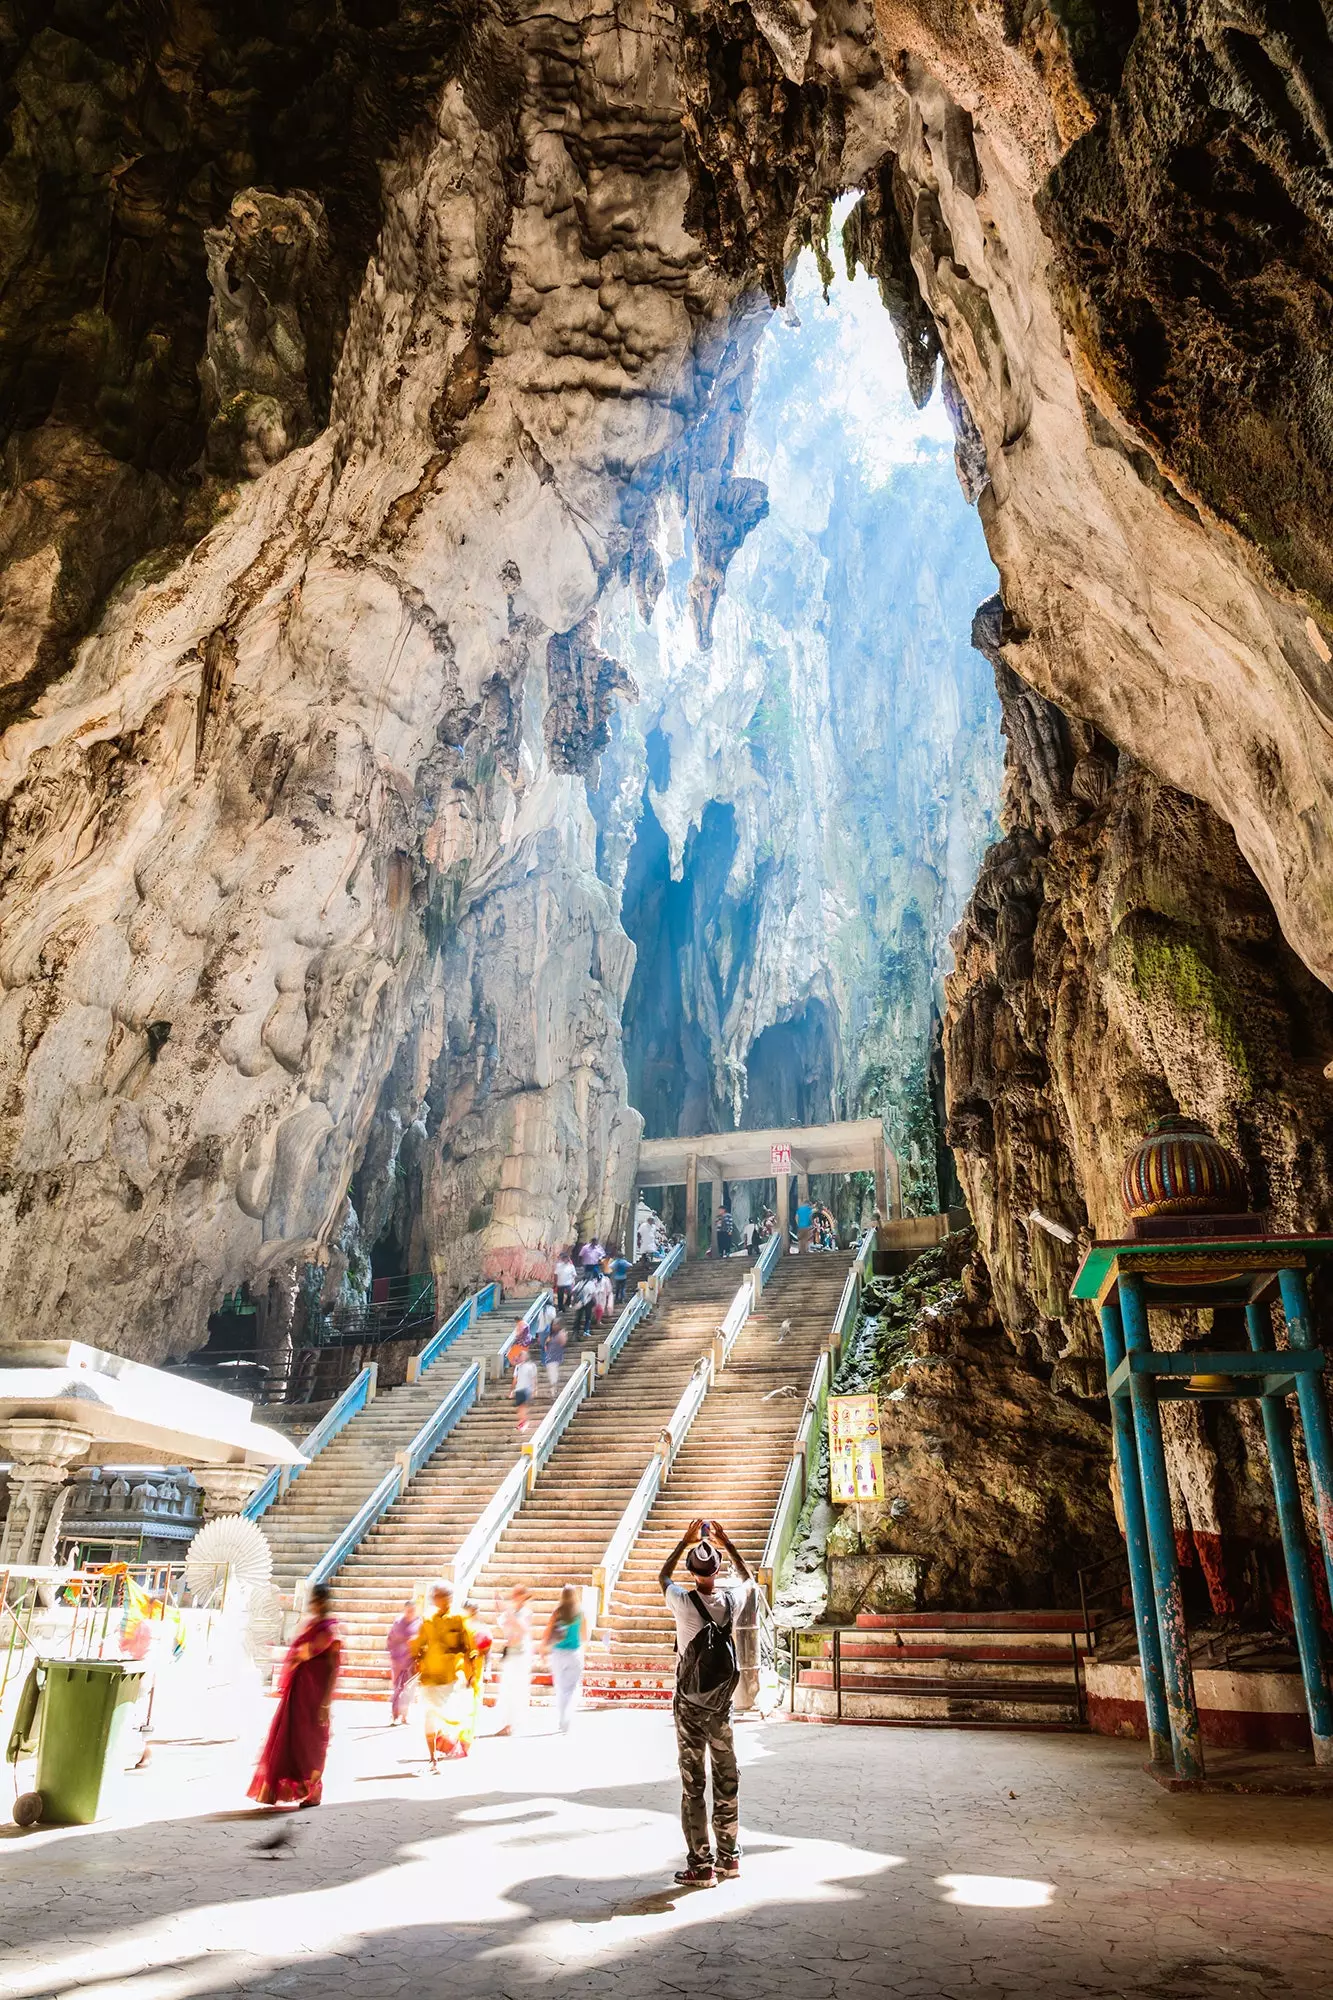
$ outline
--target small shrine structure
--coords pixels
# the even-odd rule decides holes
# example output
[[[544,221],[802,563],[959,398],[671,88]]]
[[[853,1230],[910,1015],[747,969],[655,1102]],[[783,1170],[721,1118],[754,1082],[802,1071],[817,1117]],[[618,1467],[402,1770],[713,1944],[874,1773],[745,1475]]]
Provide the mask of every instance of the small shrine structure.
[[[1259,1399],[1316,1764],[1333,1766],[1333,1718],[1288,1406],[1293,1394],[1299,1407],[1325,1571],[1333,1598],[1333,1438],[1322,1380],[1326,1357],[1315,1342],[1307,1281],[1311,1270],[1333,1254],[1333,1236],[1269,1235],[1258,1215],[1247,1213],[1245,1179],[1239,1164],[1204,1127],[1180,1117],[1161,1120],[1125,1165],[1123,1192],[1133,1235],[1096,1244],[1085,1254],[1072,1287],[1072,1297],[1094,1303],[1100,1316],[1152,1764],[1188,1782],[1205,1776],[1160,1417],[1161,1402],[1175,1397],[1209,1401]],[[1243,1308],[1248,1349],[1167,1351],[1154,1348],[1149,1324],[1153,1308]],[[1280,1307],[1288,1345],[1276,1344],[1273,1305]]]

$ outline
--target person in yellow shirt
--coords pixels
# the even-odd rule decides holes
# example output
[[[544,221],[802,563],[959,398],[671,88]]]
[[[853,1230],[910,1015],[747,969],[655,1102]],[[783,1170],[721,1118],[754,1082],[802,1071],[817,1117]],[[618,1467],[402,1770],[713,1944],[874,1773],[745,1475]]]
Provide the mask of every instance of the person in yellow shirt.
[[[485,1654],[491,1642],[464,1613],[452,1610],[452,1587],[442,1582],[433,1585],[430,1594],[434,1610],[423,1622],[412,1643],[423,1704],[427,1748],[432,1770],[438,1768],[438,1757],[466,1757],[475,1735]]]

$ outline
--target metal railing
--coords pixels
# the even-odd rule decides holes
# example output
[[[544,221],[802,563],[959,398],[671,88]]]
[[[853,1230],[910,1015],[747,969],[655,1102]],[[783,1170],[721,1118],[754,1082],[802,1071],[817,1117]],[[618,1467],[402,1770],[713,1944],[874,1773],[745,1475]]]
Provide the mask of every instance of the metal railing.
[[[507,1365],[509,1352],[514,1343],[517,1326],[531,1327],[539,1311],[552,1297],[551,1288],[543,1288],[528,1305],[519,1319],[511,1326],[507,1328],[498,1346],[488,1358],[488,1367],[492,1359],[502,1373]]]
[[[457,1340],[476,1319],[494,1310],[498,1286],[492,1281],[464,1300],[407,1364],[406,1382],[413,1383]]]
[[[528,1464],[521,1460],[507,1474],[455,1556],[452,1566],[452,1578],[455,1595],[464,1598],[512,1520],[522,1506],[528,1491]]]
[[[1130,1588],[1130,1574],[1127,1553],[1122,1549],[1077,1572],[1080,1606],[1085,1636],[1090,1651],[1095,1643],[1094,1606],[1101,1599],[1102,1610],[1112,1610],[1118,1614],[1126,1612],[1125,1598]]]
[[[407,1447],[401,1451],[369,1497],[297,1587],[297,1606],[300,1610],[311,1585],[329,1582],[379,1519],[405,1491],[412,1478],[477,1399],[484,1379],[482,1365],[474,1361],[457,1381]]]
[[[862,1626],[775,1627],[775,1655],[783,1639],[788,1662],[788,1702],[793,1714],[802,1664],[829,1663],[834,1699],[834,1720],[843,1721],[844,1667],[842,1644],[845,1634],[863,1645],[874,1640],[875,1633]],[[960,1676],[933,1677],[939,1684],[924,1688],[896,1682],[893,1676],[874,1677],[874,1691],[892,1694],[897,1684],[900,1691],[966,1700],[973,1703],[993,1701],[1008,1705],[1016,1702],[1061,1699],[1065,1692],[1063,1685],[1046,1682],[1037,1687],[984,1676],[969,1682]],[[1069,1691],[1079,1727],[1086,1723],[1085,1662],[1079,1646],[1080,1632],[1069,1631]],[[995,1650],[988,1659],[975,1662],[978,1667],[1025,1665],[1022,1649],[1015,1647],[1007,1655]],[[1009,1636],[1009,1628],[999,1621],[988,1626],[980,1613],[969,1626],[970,1634],[990,1635],[1000,1641]],[[1058,1662],[1044,1657],[1032,1661],[1033,1667],[1053,1668]],[[855,1674],[857,1655],[853,1652],[850,1663]],[[863,1686],[852,1693],[871,1692]]]
[[[648,1309],[642,1292],[623,1312],[596,1356],[585,1356],[530,1440],[524,1443],[520,1460],[506,1475],[455,1556],[453,1568],[454,1591],[465,1594],[490,1559],[502,1537],[532,1490],[581,1404],[595,1392],[597,1377],[615,1361],[634,1327]],[[678,1253],[663,1259],[655,1275],[658,1290],[681,1261]],[[520,1324],[529,1325],[551,1294],[546,1288],[528,1305]],[[510,1329],[499,1351],[498,1362],[503,1370],[514,1336]]]
[[[611,1331],[600,1344],[597,1351],[599,1373],[604,1374],[615,1361],[634,1328],[649,1310],[649,1301],[641,1290],[624,1306]]]
[[[371,1363],[365,1366],[322,1419],[306,1436],[299,1448],[307,1462],[313,1460],[337,1436],[347,1423],[374,1399],[377,1381],[377,1364]],[[241,1511],[249,1520],[258,1520],[290,1486],[304,1468],[297,1466],[274,1468]]]
[[[741,1286],[726,1313],[714,1341],[714,1366],[720,1372],[727,1363],[740,1333],[754,1309],[756,1300],[755,1290],[747,1273],[746,1281]]]
[[[547,1463],[581,1403],[594,1393],[598,1370],[594,1356],[585,1356],[530,1440],[523,1444],[522,1453],[527,1469],[526,1489],[531,1491],[540,1472]]]
[[[770,1281],[782,1251],[783,1247],[780,1236],[775,1232],[765,1243],[758,1256],[753,1270],[757,1275],[757,1291],[762,1291],[763,1286]]]
[[[396,1454],[396,1462],[402,1467],[404,1488],[433,1454],[480,1395],[484,1386],[484,1372],[479,1363],[474,1361],[403,1450]]]
[[[653,1504],[665,1483],[685,1438],[711,1387],[714,1369],[711,1355],[704,1355],[697,1362],[686,1387],[663,1430],[653,1456],[644,1471],[593,1574],[598,1620],[603,1619],[617,1584]]]

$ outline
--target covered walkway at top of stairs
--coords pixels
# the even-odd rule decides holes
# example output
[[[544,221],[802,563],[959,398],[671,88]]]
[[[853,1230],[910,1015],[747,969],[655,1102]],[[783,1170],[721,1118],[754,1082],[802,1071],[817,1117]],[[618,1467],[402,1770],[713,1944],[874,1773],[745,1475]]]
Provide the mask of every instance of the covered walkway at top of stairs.
[[[877,1209],[882,1218],[901,1216],[900,1163],[885,1139],[882,1123],[877,1117],[812,1126],[730,1131],[641,1141],[635,1178],[635,1198],[641,1189],[685,1186],[687,1255],[694,1255],[698,1239],[698,1191],[701,1178],[711,1183],[714,1219],[722,1208],[723,1183],[775,1179],[779,1230],[784,1240],[789,1226],[791,1174],[797,1177],[798,1202],[807,1200],[811,1175],[868,1171],[874,1174]]]

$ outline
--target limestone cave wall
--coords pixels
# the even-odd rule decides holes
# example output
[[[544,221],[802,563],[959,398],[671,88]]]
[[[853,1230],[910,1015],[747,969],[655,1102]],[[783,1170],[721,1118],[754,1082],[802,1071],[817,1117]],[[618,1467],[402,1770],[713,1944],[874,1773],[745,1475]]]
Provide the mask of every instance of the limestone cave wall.
[[[0,416],[7,437],[0,525],[0,1258],[14,1335],[54,1326],[151,1357],[193,1342],[221,1288],[248,1276],[283,1318],[308,1263],[337,1280],[393,1209],[404,1255],[452,1282],[533,1262],[583,1214],[613,1214],[633,1150],[619,1025],[633,966],[588,799],[634,669],[609,641],[616,591],[660,589],[663,496],[696,524],[688,612],[702,635],[760,510],[737,459],[757,338],[802,245],[825,256],[830,201],[860,188],[850,240],[878,284],[914,384],[939,379],[1004,605],[990,638],[1010,717],[1066,775],[1014,816],[966,922],[948,1029],[956,1133],[1005,1323],[1073,1368],[1088,1346],[1061,1306],[1059,1257],[1025,1226],[1027,1204],[1100,1220],[1120,1132],[1167,1096],[1203,1110],[1239,1146],[1279,1216],[1313,1217],[1325,1204],[1326,983],[1333,978],[1330,296],[1329,19],[1315,1],[1086,6],[839,0],[524,10],[306,7],[279,25],[249,9],[5,5],[2,10]]]

